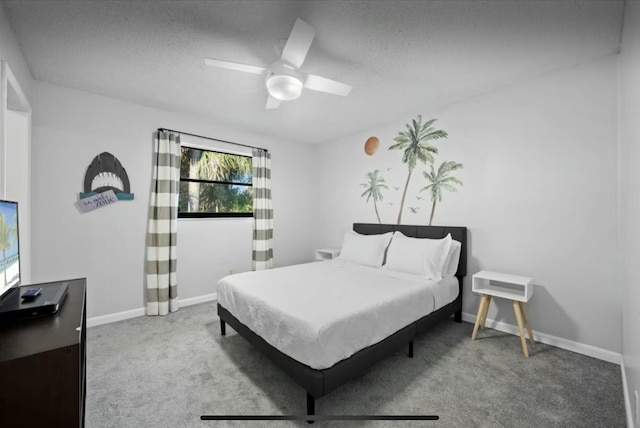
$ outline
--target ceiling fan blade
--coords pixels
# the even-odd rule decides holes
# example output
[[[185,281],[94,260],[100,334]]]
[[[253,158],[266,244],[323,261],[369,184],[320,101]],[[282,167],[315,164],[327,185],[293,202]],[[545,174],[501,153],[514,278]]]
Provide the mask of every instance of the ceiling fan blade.
[[[228,61],[222,60],[213,59],[205,58],[204,60],[205,64],[214,67],[222,68],[251,73],[256,74],[261,74],[266,71],[266,67],[250,65]]]
[[[316,30],[313,26],[298,18],[293,27],[282,53],[281,59],[290,63],[297,68],[300,68],[305,59],[311,44],[314,38]]]
[[[313,90],[317,91],[324,92],[336,95],[345,96],[349,95],[350,91],[352,90],[352,86],[348,85],[329,79],[319,76],[311,74],[307,75],[304,87]]]
[[[279,100],[271,96],[270,95],[267,101],[266,108],[267,109],[276,109],[280,106],[281,100]]]

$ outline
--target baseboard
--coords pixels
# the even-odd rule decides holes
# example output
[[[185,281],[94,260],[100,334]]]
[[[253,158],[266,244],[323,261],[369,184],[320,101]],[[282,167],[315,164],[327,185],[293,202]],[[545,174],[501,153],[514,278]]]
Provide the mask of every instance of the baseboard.
[[[139,317],[145,315],[145,308],[139,308],[131,310],[102,316],[87,318],[87,327],[93,327],[125,320]],[[216,293],[190,298],[180,300],[179,303],[180,307],[185,307],[193,305],[217,300],[217,293]]]
[[[593,346],[576,342],[547,334],[534,331],[534,340],[543,343],[574,352],[616,364],[620,364],[621,360],[621,354]],[[489,328],[519,336],[519,331],[516,326],[499,321],[492,320],[487,318],[485,326]],[[468,322],[475,323],[476,318],[476,314],[471,314],[463,312],[462,319]]]
[[[217,293],[213,293],[211,294],[205,295],[191,298],[185,299],[180,300],[180,307],[185,307],[197,304],[204,303],[217,300]]]
[[[622,358],[620,363],[622,376],[623,389],[625,405],[625,409],[627,421],[627,428],[634,428],[633,415],[631,405],[632,401],[629,395],[629,390],[627,382],[626,373],[625,369],[624,358]]]
[[[145,308],[139,308],[131,310],[102,316],[87,318],[87,328],[93,327],[125,320],[139,317],[145,315]]]

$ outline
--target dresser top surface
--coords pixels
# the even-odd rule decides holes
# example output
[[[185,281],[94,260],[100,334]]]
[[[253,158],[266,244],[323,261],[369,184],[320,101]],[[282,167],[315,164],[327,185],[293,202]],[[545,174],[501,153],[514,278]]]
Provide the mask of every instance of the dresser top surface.
[[[56,314],[35,318],[31,318],[7,321],[0,321],[0,362],[8,361],[26,356],[74,345],[79,344],[81,340],[81,330],[83,323],[85,301],[86,283],[85,279],[66,280],[69,284],[67,295]]]

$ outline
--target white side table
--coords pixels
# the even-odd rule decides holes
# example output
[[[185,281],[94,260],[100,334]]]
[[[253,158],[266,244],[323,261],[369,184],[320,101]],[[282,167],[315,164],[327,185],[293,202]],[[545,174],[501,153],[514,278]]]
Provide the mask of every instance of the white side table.
[[[335,258],[338,257],[341,251],[340,249],[330,248],[325,248],[321,249],[316,249],[316,260],[321,261],[330,260]]]
[[[513,301],[513,306],[517,324],[519,329],[522,347],[524,355],[528,358],[529,354],[523,324],[523,318],[533,347],[534,340],[532,331],[525,308],[525,304],[531,297],[533,293],[533,289],[532,278],[507,274],[488,271],[480,271],[472,276],[472,291],[482,295],[472,335],[472,340],[475,339],[479,327],[483,327],[486,321],[486,317],[492,296],[509,299]]]

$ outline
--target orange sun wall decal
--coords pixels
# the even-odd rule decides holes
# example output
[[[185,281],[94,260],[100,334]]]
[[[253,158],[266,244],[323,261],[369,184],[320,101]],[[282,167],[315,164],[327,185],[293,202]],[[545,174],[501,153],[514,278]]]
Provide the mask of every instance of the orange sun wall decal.
[[[378,148],[380,143],[378,138],[374,136],[370,136],[366,141],[364,146],[364,150],[367,155],[371,156],[375,154]]]

